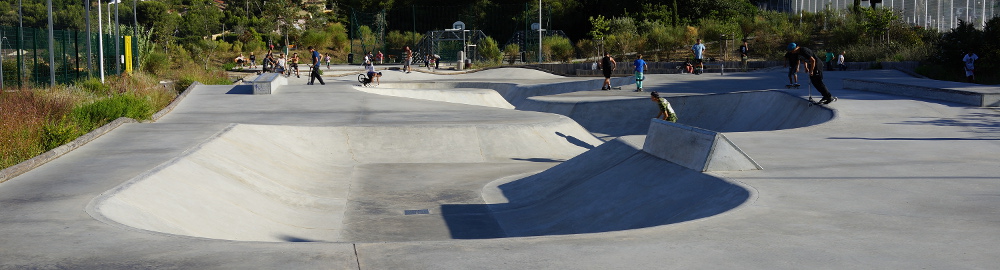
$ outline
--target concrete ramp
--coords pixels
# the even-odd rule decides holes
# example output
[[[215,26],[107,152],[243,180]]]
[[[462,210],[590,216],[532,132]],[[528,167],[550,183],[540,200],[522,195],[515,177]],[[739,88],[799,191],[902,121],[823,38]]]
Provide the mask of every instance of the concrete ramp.
[[[484,195],[499,225],[508,237],[590,233],[643,228],[693,220],[719,214],[737,207],[752,197],[749,190],[737,184],[671,163],[641,151],[637,142],[630,142],[620,137],[541,173],[513,181],[499,181],[485,188]]]
[[[454,164],[459,171],[462,164],[497,163],[536,158],[568,159],[602,143],[569,119],[560,116],[560,122],[532,124],[391,126],[309,127],[246,125],[233,125],[186,153],[99,196],[88,207],[97,218],[131,227],[164,233],[227,240],[284,242],[305,239],[312,241],[341,241],[351,188],[358,166],[365,164],[382,164],[427,163]]]
[[[828,121],[834,117],[833,111],[823,106],[814,106],[806,100],[782,91],[752,91],[748,92],[685,96],[666,96],[679,116],[678,123],[719,132],[737,132],[779,130],[796,128],[819,124]],[[592,132],[616,136],[645,134],[649,128],[649,119],[657,115],[658,109],[648,96],[634,97],[611,97],[598,100],[590,97],[566,96],[557,95],[532,97],[519,105],[517,109],[562,114],[570,117]]]
[[[418,87],[411,85],[391,84],[386,84],[379,87],[361,87],[355,86],[354,89],[368,93],[390,96],[402,97],[436,101],[501,108],[508,109],[514,109],[514,106],[509,103],[494,90],[490,89],[464,88],[444,88],[438,89]],[[396,87],[408,87],[406,88],[394,88]],[[432,84],[428,86],[438,86]],[[392,86],[392,88],[387,87]]]
[[[721,133],[699,128],[669,122],[657,119],[652,119],[643,147],[643,151],[660,158],[697,171],[730,171],[759,170],[763,168]]]

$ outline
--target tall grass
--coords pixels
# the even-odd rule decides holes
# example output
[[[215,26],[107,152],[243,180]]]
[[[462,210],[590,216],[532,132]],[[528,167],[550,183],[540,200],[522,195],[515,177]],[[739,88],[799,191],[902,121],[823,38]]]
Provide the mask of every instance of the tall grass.
[[[5,168],[38,155],[50,149],[45,147],[41,136],[44,126],[54,118],[68,113],[79,98],[69,93],[68,88],[56,88],[49,91],[42,91],[31,89],[16,90],[9,92],[0,92],[0,168]]]
[[[148,120],[153,113],[169,104],[177,95],[173,89],[162,88],[155,77],[141,73],[109,77],[105,84],[96,79],[85,80],[69,86],[57,86],[46,89],[29,88],[0,93],[0,169],[14,165],[71,141],[88,132],[120,117],[128,117],[140,120]]]

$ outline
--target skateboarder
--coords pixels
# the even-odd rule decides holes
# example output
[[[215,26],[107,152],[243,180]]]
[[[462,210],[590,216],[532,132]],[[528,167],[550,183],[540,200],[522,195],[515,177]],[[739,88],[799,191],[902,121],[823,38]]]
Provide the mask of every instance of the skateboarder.
[[[642,54],[637,54],[637,58],[633,64],[634,67],[636,84],[637,88],[634,92],[643,92],[644,69],[648,69],[647,63],[642,59]]]
[[[824,97],[817,103],[828,104],[836,100],[836,98],[832,96],[823,82],[822,68],[822,63],[818,58],[813,51],[807,48],[799,46],[792,42],[788,47],[789,52],[803,61],[806,73],[809,74],[810,81],[822,95]]]
[[[610,78],[613,72],[616,68],[616,61],[612,58],[608,52],[605,52],[605,55],[599,63],[599,68],[601,68],[603,72],[605,79],[601,90],[611,90],[612,88],[610,82]]]
[[[676,122],[677,118],[676,114],[668,101],[664,98],[660,97],[657,92],[653,91],[651,94],[651,100],[657,103],[659,108],[659,114],[654,118],[672,122]]]

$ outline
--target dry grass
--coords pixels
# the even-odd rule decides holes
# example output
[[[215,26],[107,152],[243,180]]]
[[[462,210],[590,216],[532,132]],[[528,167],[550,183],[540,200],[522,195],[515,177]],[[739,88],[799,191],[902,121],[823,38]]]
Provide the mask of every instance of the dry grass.
[[[73,111],[90,104],[125,94],[133,95],[148,101],[152,107],[154,112],[168,105],[177,95],[174,90],[162,88],[155,77],[142,73],[132,75],[114,76],[108,78],[105,84],[107,90],[95,90],[95,86],[83,87],[84,83],[68,86],[60,85],[47,89],[31,88],[0,92],[0,169],[15,165],[58,146],[50,141],[54,134],[50,134],[54,127],[75,129],[70,132],[55,135],[68,135],[72,138],[60,138],[60,144],[90,131],[92,126],[76,122],[83,120],[71,118]],[[104,123],[94,123],[99,126]]]
[[[75,103],[83,99],[65,87],[59,87],[51,90],[25,89],[0,93],[0,139],[0,168],[5,168],[31,158],[48,150],[42,146],[41,137],[42,130],[46,123],[59,119],[69,113]]]

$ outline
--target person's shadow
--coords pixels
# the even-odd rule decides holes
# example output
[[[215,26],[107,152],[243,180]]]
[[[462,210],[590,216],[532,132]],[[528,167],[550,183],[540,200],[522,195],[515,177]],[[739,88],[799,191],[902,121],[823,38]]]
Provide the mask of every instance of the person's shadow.
[[[576,138],[573,136],[569,136],[564,134],[560,132],[555,132],[556,135],[566,138],[567,141],[575,145],[588,149],[592,149],[595,147],[594,146],[581,140]]]

